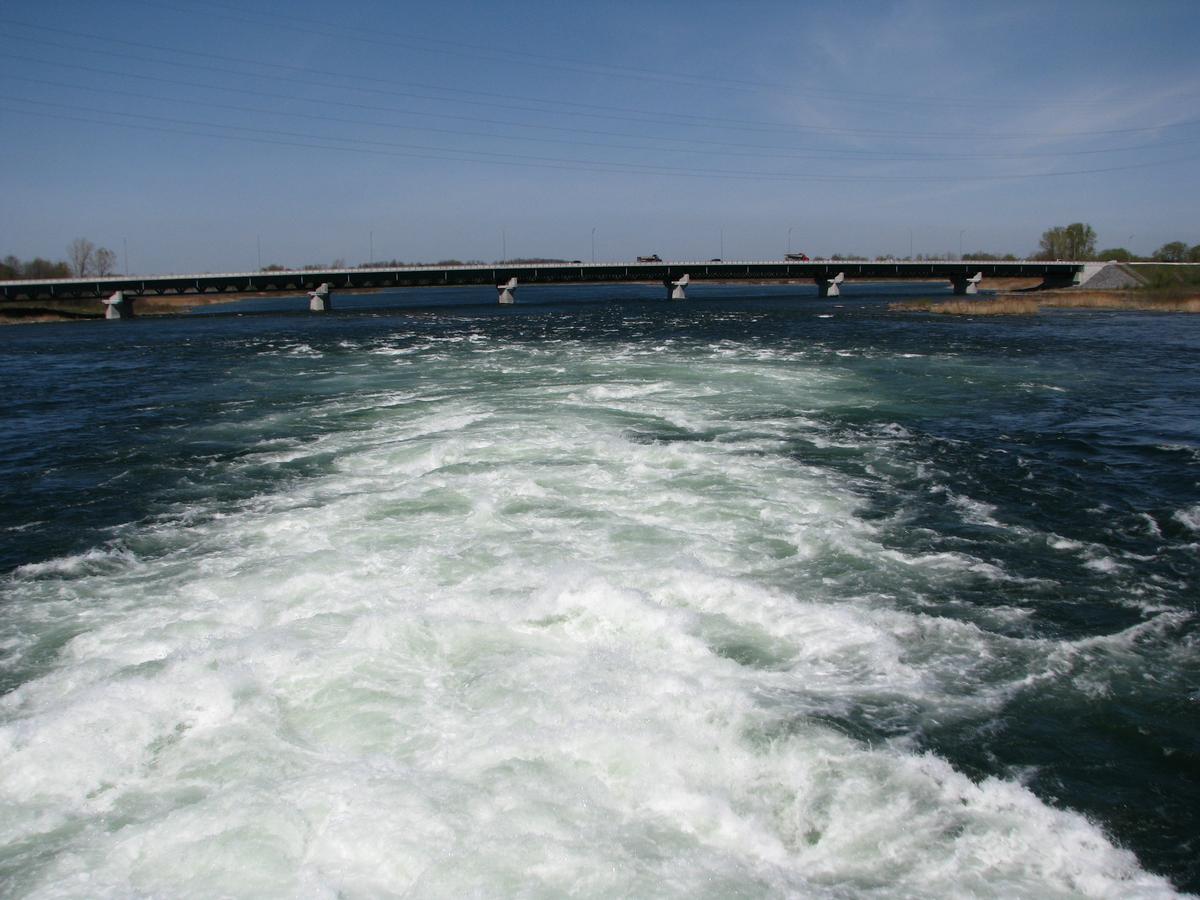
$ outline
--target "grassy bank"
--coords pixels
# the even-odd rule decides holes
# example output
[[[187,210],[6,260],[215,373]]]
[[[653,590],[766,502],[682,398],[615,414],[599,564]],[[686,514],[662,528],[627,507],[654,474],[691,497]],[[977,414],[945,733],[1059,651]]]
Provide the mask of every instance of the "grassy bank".
[[[1166,299],[1183,299],[1200,295],[1200,265],[1192,266],[1164,265],[1152,266],[1137,266],[1136,275],[1144,281],[1144,291]]]

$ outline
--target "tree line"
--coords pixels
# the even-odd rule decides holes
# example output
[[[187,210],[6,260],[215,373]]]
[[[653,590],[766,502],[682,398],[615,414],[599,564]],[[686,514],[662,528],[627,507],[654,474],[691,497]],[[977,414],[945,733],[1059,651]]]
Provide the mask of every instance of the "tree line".
[[[1096,250],[1097,234],[1090,224],[1076,222],[1066,226],[1056,226],[1043,232],[1035,258],[1041,260],[1090,260],[1127,262],[1139,261],[1200,263],[1200,244],[1189,246],[1185,241],[1174,241],[1164,244],[1148,257],[1138,256],[1122,246]]]
[[[339,270],[351,268],[364,269],[408,268],[426,266],[485,266],[499,264],[476,259],[462,260],[456,258],[442,259],[432,263],[420,261],[411,262],[394,259],[389,260],[359,263],[349,266],[343,258],[333,259],[332,264],[306,264],[296,267],[273,263],[263,267],[259,270],[265,273],[291,271],[320,271]],[[567,260],[535,258],[537,259],[517,259],[505,261],[509,264],[522,263],[567,263]]]
[[[1055,226],[1043,232],[1034,260],[1090,260],[1127,262],[1138,261],[1200,263],[1200,244],[1190,245],[1182,240],[1165,243],[1149,256],[1140,256],[1123,247],[1113,247],[1096,250],[1097,234],[1090,224],[1078,222],[1063,226]],[[97,246],[85,238],[77,238],[67,246],[67,260],[52,261],[38,257],[24,261],[11,254],[0,260],[0,280],[104,277],[115,273],[116,254],[108,248]],[[962,259],[977,261],[1014,261],[1019,258],[1010,253],[1000,254],[980,250],[962,254]],[[386,262],[361,263],[358,267],[401,267],[424,264],[391,260]],[[529,263],[566,263],[566,260],[530,258],[507,260],[506,264]],[[933,258],[919,254],[915,257],[877,256],[876,261],[920,260]],[[852,254],[833,254],[832,260],[865,260],[869,257]],[[463,265],[458,259],[440,260],[436,265]],[[344,260],[338,259],[331,266],[336,269],[346,268]],[[281,271],[284,266],[268,265],[262,271]],[[324,266],[308,265],[303,269],[324,270]],[[465,264],[485,264],[478,260],[468,260]],[[954,257],[948,252],[939,258],[949,259]]]
[[[73,278],[81,278],[91,276],[104,277],[115,273],[116,254],[107,248],[97,246],[87,239],[77,238],[67,246],[67,260],[50,261],[39,257],[24,261],[13,255],[6,256],[0,263],[0,280]]]

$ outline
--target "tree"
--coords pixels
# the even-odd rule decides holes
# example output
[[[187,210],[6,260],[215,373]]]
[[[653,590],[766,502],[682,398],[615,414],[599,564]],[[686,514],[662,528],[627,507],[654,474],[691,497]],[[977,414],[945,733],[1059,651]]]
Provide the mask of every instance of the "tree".
[[[1056,226],[1044,232],[1039,243],[1040,248],[1037,258],[1045,260],[1086,260],[1094,257],[1096,234],[1093,228],[1085,223],[1073,223],[1067,226]]]
[[[1092,258],[1095,252],[1096,232],[1090,225],[1083,223],[1074,223],[1066,227],[1069,254],[1067,258],[1075,260],[1084,260]]]
[[[1097,260],[1107,261],[1114,260],[1118,262],[1130,262],[1135,260],[1136,256],[1130,251],[1124,248],[1109,248],[1100,250],[1096,254]]]
[[[1039,244],[1039,251],[1036,255],[1037,259],[1050,260],[1063,258],[1065,243],[1065,229],[1060,226],[1056,226],[1043,232]]]
[[[20,260],[12,255],[8,255],[0,264],[0,280],[14,280],[19,278],[22,268]]]
[[[1200,263],[1200,245],[1195,245],[1188,250],[1187,257],[1188,262]]]
[[[66,262],[52,262],[39,257],[22,264],[22,273],[24,277],[30,279],[53,278],[70,278],[73,272]]]
[[[116,254],[107,248],[102,247],[95,250],[93,261],[93,267],[96,275],[101,276],[112,274],[115,268]]]
[[[89,274],[93,262],[93,258],[96,248],[89,240],[82,238],[77,238],[68,245],[68,258],[76,276],[81,278]]]
[[[1160,262],[1183,262],[1190,251],[1188,247],[1183,241],[1175,241],[1164,244],[1152,254],[1154,260]]]

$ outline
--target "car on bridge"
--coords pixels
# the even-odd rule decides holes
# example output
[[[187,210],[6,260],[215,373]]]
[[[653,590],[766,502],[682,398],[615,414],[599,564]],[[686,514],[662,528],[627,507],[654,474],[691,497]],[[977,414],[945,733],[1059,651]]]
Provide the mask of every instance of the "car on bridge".
[[[636,256],[637,262],[643,263],[662,262],[661,257],[657,254],[652,254],[647,256]]]
[[[810,258],[806,254],[800,253],[788,253],[784,256],[787,260],[796,261],[810,261]]]

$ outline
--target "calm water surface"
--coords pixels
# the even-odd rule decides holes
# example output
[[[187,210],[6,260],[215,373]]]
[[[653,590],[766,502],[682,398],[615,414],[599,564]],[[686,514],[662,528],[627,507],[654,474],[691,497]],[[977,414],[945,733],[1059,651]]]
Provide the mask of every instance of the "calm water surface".
[[[239,305],[244,314],[2,328],[0,341],[0,896],[198,896],[1153,897],[1200,890],[1200,317],[1100,312],[970,322],[888,313],[886,299],[859,285],[832,301],[790,287],[698,287],[684,303],[664,303],[657,288],[524,288],[512,309],[475,290],[347,297],[330,316],[281,314],[298,300]]]

